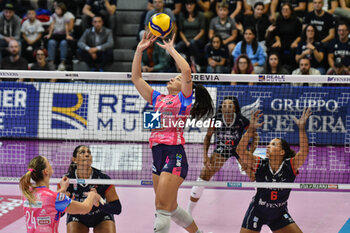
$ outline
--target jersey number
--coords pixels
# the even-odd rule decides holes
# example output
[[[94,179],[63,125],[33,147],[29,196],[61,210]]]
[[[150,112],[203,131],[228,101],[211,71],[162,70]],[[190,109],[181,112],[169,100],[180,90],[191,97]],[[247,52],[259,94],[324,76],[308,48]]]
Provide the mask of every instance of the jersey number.
[[[271,191],[271,200],[277,200],[278,196],[277,197],[278,192],[276,191]]]
[[[27,209],[26,214],[26,221],[27,229],[31,227],[31,225],[35,228],[34,229],[38,228],[37,227],[36,224],[36,218],[34,216],[34,211],[28,211]],[[31,224],[30,226],[30,222]]]

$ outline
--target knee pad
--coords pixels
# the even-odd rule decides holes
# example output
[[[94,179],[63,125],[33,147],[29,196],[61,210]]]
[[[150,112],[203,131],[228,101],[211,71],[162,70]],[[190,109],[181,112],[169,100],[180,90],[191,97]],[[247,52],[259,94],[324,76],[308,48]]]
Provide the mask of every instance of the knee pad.
[[[205,186],[193,186],[191,192],[191,196],[194,198],[200,198],[205,188]],[[200,178],[198,178],[197,181],[206,181]]]
[[[172,212],[171,213],[171,219],[178,225],[184,228],[186,228],[192,224],[193,220],[193,219],[190,214],[183,209],[181,207],[177,206],[176,210]]]
[[[156,210],[154,226],[154,232],[157,233],[168,233],[170,228],[170,224],[171,216],[170,218],[171,213],[167,211],[163,210]]]

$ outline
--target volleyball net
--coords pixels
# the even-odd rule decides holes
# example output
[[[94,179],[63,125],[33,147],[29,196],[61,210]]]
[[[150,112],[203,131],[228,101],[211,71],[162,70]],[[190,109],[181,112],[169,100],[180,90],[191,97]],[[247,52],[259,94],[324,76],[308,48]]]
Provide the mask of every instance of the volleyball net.
[[[154,108],[141,97],[131,82],[131,73],[19,71],[0,70],[0,99],[0,183],[17,182],[26,171],[29,161],[36,156],[41,155],[47,157],[54,169],[53,182],[57,182],[67,171],[72,160],[73,150],[79,145],[85,145],[90,148],[93,161],[92,166],[109,175],[112,180],[102,180],[78,179],[70,182],[83,183],[128,185],[152,185],[152,155],[148,141],[152,128],[166,127],[161,117],[154,116]],[[294,183],[263,183],[251,182],[234,157],[230,157],[209,183],[195,182],[203,166],[203,142],[211,122],[195,122],[190,120],[185,123],[185,149],[189,165],[188,174],[184,185],[202,185],[220,187],[267,187],[317,189],[350,189],[350,76],[312,76],[264,75],[192,74],[193,81],[203,84],[209,92],[217,109],[227,96],[233,96],[237,98],[243,115],[249,119],[251,113],[257,110],[262,110],[264,124],[258,131],[259,139],[254,154],[263,158],[266,156],[266,145],[274,138],[282,138],[289,142],[292,148],[298,152],[299,134],[297,126],[293,120],[293,116],[300,117],[304,108],[311,107],[312,113],[306,125],[309,143],[309,154]],[[178,74],[147,73],[143,75],[153,88],[161,93],[167,93],[165,82]],[[211,139],[208,155],[212,153],[217,143],[215,133]],[[232,144],[237,134],[225,135],[225,144]],[[50,79],[56,79],[56,83],[42,82]],[[242,83],[253,82],[251,87]],[[230,85],[230,82],[238,82],[238,85]],[[15,81],[24,78],[24,83]]]

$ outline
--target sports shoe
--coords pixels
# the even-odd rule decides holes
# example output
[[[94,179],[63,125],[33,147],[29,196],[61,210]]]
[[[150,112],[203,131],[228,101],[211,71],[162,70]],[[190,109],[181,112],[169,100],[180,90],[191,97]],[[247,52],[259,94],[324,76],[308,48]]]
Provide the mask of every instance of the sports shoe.
[[[59,64],[57,69],[60,71],[65,71],[66,69],[65,65],[62,63]]]

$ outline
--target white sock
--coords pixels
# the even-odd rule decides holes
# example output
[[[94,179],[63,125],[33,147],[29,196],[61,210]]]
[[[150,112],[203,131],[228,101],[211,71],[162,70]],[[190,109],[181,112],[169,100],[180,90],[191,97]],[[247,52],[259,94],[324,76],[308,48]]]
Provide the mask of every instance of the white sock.
[[[200,199],[201,196],[205,188],[205,186],[193,186],[191,192],[191,197]],[[190,200],[190,201],[187,207],[187,212],[188,212],[192,215],[193,210],[195,207],[198,201],[196,202],[194,202]],[[197,181],[201,181],[199,182],[206,181],[199,177],[198,176]]]
[[[197,203],[198,202],[194,202],[190,200],[187,207],[187,212],[192,216],[193,209],[194,209]]]

